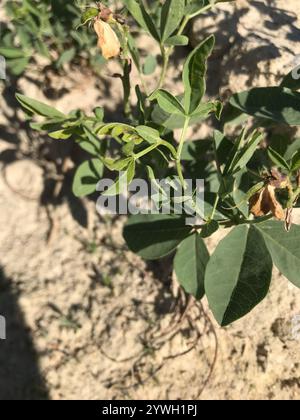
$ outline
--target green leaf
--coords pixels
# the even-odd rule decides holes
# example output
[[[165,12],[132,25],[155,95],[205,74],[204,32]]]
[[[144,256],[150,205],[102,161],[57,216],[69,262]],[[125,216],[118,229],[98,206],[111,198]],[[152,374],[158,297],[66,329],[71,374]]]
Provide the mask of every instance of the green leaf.
[[[30,51],[32,46],[32,42],[31,38],[26,29],[22,25],[22,27],[17,28],[17,35],[19,39],[20,43],[20,45],[24,51],[28,52]]]
[[[35,130],[38,131],[49,131],[47,132],[55,131],[61,129],[63,121],[62,121],[60,117],[59,119],[48,119],[39,123],[35,122],[30,122],[30,127]]]
[[[189,44],[189,39],[187,36],[183,35],[176,35],[169,38],[165,41],[165,46],[185,46]]]
[[[250,115],[260,118],[269,119],[278,123],[282,123],[294,126],[300,125],[300,94],[289,89],[280,87],[270,87],[268,88],[256,88],[236,94],[230,100],[231,105]]]
[[[296,225],[293,225],[290,232],[285,231],[283,223],[278,221],[268,221],[257,225],[257,229],[261,231],[264,237],[268,249],[272,257],[274,263],[278,269],[287,279],[300,288],[300,278],[299,274],[300,260],[300,249],[299,245],[300,241],[300,226]]]
[[[84,12],[81,17],[81,25],[84,25],[98,16],[99,12],[99,9],[97,8],[90,8]]]
[[[24,108],[34,114],[40,115],[45,117],[54,118],[65,118],[65,115],[59,111],[54,108],[47,105],[41,102],[28,97],[21,94],[16,94],[16,98],[18,101],[22,106]]]
[[[242,150],[238,155],[236,159],[233,164],[233,172],[239,171],[240,170],[244,168],[248,163],[252,157],[257,147],[262,140],[263,139],[263,135],[262,134],[258,132],[254,132],[247,140],[245,147]]]
[[[78,168],[75,174],[73,182],[73,192],[76,197],[83,197],[91,194],[95,192],[97,184],[102,177],[104,168],[103,163],[98,159],[92,159],[81,164]]]
[[[288,171],[290,171],[290,167],[286,160],[277,152],[273,149],[270,146],[268,149],[268,155],[272,162],[277,166],[285,169]]]
[[[214,145],[215,152],[217,156],[218,162],[221,167],[227,162],[228,167],[229,165],[229,158],[235,145],[225,136],[225,134],[217,130],[215,130],[213,135]]]
[[[57,68],[59,68],[63,66],[64,64],[68,63],[74,59],[76,53],[76,49],[73,47],[63,52],[59,58],[56,63]]]
[[[122,153],[127,156],[129,157],[133,155],[135,146],[135,144],[132,140],[132,142],[126,143],[122,148]]]
[[[201,230],[201,237],[203,238],[207,238],[213,235],[219,228],[219,224],[216,220],[212,220],[210,221],[204,225],[203,226]]]
[[[12,59],[7,62],[8,68],[9,66],[10,71],[13,75],[18,76],[22,74],[28,65],[30,61],[30,58],[28,57],[23,57],[25,58]]]
[[[37,17],[40,18],[41,11],[40,10],[40,9],[33,4],[32,3],[31,1],[27,0],[23,0],[23,7],[29,11],[31,13]]]
[[[0,54],[9,59],[22,58],[24,58],[24,54],[25,55],[23,50],[19,48],[15,48],[1,47],[0,50]]]
[[[186,0],[186,4],[185,13],[187,15],[196,15],[200,13],[203,8],[210,5],[212,6],[218,3],[233,2],[237,0]]]
[[[104,118],[104,109],[101,107],[96,107],[96,109],[95,107],[93,111],[95,115],[95,116],[99,122],[103,122]]]
[[[49,132],[49,137],[54,138],[52,139],[57,139],[64,140],[69,139],[72,135],[74,131],[75,130],[69,129],[61,129],[63,130],[58,130],[53,132]]]
[[[130,162],[131,162],[132,158],[130,157],[123,158],[118,160],[116,160],[107,157],[103,159],[103,162],[107,168],[111,171],[121,171],[127,169]]]
[[[121,194],[127,190],[134,177],[136,164],[134,159],[130,158],[129,159],[124,159],[124,161],[128,160],[130,162],[128,163],[126,171],[120,173],[120,174],[115,183],[108,188],[103,194],[105,196],[113,196]]]
[[[100,140],[88,127],[84,126],[83,125],[83,130],[89,143],[93,145],[95,150],[99,153],[98,154],[100,153]]]
[[[149,14],[147,12],[142,2],[138,2],[134,0],[123,0],[123,2],[130,13],[140,26],[152,35],[152,36],[155,40],[160,41],[160,37],[153,21]]]
[[[300,150],[299,150],[293,155],[291,163],[291,170],[292,172],[296,171],[300,169]]]
[[[131,217],[124,229],[124,237],[130,250],[136,253],[145,259],[152,260],[161,258],[173,252],[177,247],[189,234],[191,230],[191,227],[185,224],[185,218],[168,215],[139,215]]]
[[[184,14],[185,0],[166,0],[161,10],[161,38],[162,42],[169,38],[175,31],[180,24]]]
[[[211,257],[207,266],[205,278],[205,290],[210,307],[216,319],[221,326],[225,326],[237,320],[245,315],[264,299],[269,289],[272,273],[272,260],[264,242],[262,235],[254,227],[242,226],[238,226],[231,231],[219,244]]]
[[[146,75],[150,75],[153,74],[157,66],[157,61],[156,57],[152,55],[148,55],[144,63],[143,69],[143,73]]]
[[[297,151],[300,150],[300,138],[296,138],[291,144],[287,146],[284,156],[284,157],[286,160],[290,160]]]
[[[299,90],[300,88],[300,66],[297,66],[297,67],[290,72],[290,73],[285,76],[280,86],[283,87],[293,90]]]
[[[209,259],[209,255],[205,243],[198,233],[195,233],[183,241],[180,245],[174,261],[174,268],[178,281],[187,293],[192,294],[197,299],[202,299],[205,293],[204,288],[204,284],[205,270]]]
[[[99,130],[98,133],[100,135],[110,135],[113,137],[118,137],[122,135],[124,135],[128,133],[134,133],[134,128],[127,124],[119,123],[111,123],[103,125]]]
[[[171,114],[165,111],[158,105],[156,105],[152,113],[152,119],[155,123],[163,126],[171,130],[184,127],[185,117],[186,116],[182,116],[177,113],[175,114]],[[197,124],[201,122],[207,118],[211,113],[216,111],[216,103],[212,102],[207,102],[209,103],[204,103],[198,106],[197,113],[193,113],[190,120],[190,126]]]
[[[82,149],[93,156],[98,156],[99,154],[99,150],[98,146],[97,149],[94,144],[91,143],[86,139],[82,137],[81,137],[77,139],[76,138],[76,142],[79,146]]]
[[[210,0],[186,0],[186,4],[185,13],[187,15],[193,14],[202,9],[209,1]]]
[[[249,213],[249,205],[248,203],[251,197],[252,197],[257,193],[262,190],[265,185],[264,181],[257,182],[253,186],[253,176],[248,172],[248,168],[246,166],[236,174],[234,188],[231,196],[237,209],[248,219]]]
[[[43,57],[47,58],[47,59],[51,60],[51,55],[49,51],[48,47],[44,42],[43,40],[37,39],[34,44],[34,46],[36,50],[37,53]]]
[[[201,102],[206,90],[206,84],[207,60],[214,48],[215,40],[214,36],[210,36],[197,47],[188,57],[185,63],[183,71],[183,80],[185,92],[184,99],[184,108],[187,114],[193,114]]]
[[[172,95],[172,94],[165,90],[161,89],[159,89],[154,92],[149,98],[150,102],[151,101],[156,99],[160,107],[161,108],[166,112],[170,114],[174,114],[185,115],[185,111],[178,99]]]
[[[233,172],[234,165],[237,161],[239,156],[242,151],[245,141],[246,131],[244,128],[235,142],[233,147],[232,147],[230,152],[227,157],[227,161],[224,169],[224,173],[225,175],[230,174]]]
[[[139,72],[141,72],[140,58],[139,51],[136,45],[136,43],[133,37],[129,34],[128,35],[128,48],[132,57],[133,61]]]
[[[287,160],[286,156],[285,156],[289,145],[289,141],[290,141],[289,135],[285,134],[270,133],[269,141],[268,142],[270,147],[282,156]]]
[[[257,147],[262,140],[263,136],[260,132],[254,132],[245,140],[245,134],[247,133],[243,130],[233,149],[228,161],[224,170],[224,174],[228,175],[233,174],[239,171],[245,167],[248,163],[252,157]]]
[[[133,159],[130,163],[127,170],[127,180],[128,184],[130,184],[134,178],[135,174],[136,164],[135,160]]]
[[[152,144],[158,143],[160,140],[160,135],[159,131],[153,128],[147,126],[141,125],[142,126],[137,126],[136,129],[137,134],[149,143]]]

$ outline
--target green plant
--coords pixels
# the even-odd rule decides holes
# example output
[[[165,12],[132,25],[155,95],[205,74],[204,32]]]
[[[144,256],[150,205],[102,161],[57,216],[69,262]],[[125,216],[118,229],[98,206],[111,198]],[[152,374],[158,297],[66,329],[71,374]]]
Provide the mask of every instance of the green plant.
[[[16,76],[22,74],[29,64],[37,61],[38,57],[43,58],[43,62],[54,66],[58,71],[67,63],[75,63],[83,65],[84,62],[96,70],[102,66],[105,60],[100,55],[94,38],[90,36],[88,28],[82,27],[76,31],[76,27],[81,23],[82,9],[79,1],[67,0],[15,0],[5,2],[4,8],[8,19],[8,25],[1,32],[0,54],[6,58],[9,71]]]
[[[157,187],[158,207],[168,204],[173,211],[178,204],[187,203],[204,222],[187,224],[188,211],[184,214],[140,214],[131,216],[124,229],[124,237],[130,249],[146,259],[153,260],[175,253],[174,267],[179,282],[186,292],[199,299],[206,295],[212,312],[220,325],[225,326],[247,314],[265,297],[269,289],[274,264],[293,284],[300,287],[298,272],[300,261],[298,242],[300,238],[300,226],[292,225],[291,216],[300,194],[300,160],[299,141],[292,142],[287,138],[281,139],[285,150],[280,150],[271,129],[274,124],[300,125],[300,94],[284,86],[252,90],[234,95],[219,124],[223,131],[214,130],[211,139],[188,142],[188,127],[201,123],[210,116],[220,121],[223,107],[219,100],[209,101],[205,100],[207,61],[214,48],[214,36],[208,37],[189,54],[184,63],[182,75],[182,93],[178,95],[164,89],[164,83],[175,47],[188,44],[184,30],[190,19],[205,12],[219,2],[210,0],[167,0],[162,4],[156,1],[150,9],[141,1],[123,0],[123,4],[139,26],[158,43],[161,53],[161,73],[155,90],[149,93],[143,77],[143,69],[151,67],[147,61],[143,61],[135,44],[125,12],[120,17],[103,8],[86,11],[83,19],[86,24],[93,23],[99,38],[99,47],[106,48],[107,37],[121,46],[120,54],[117,46],[106,54],[118,55],[123,68],[124,108],[125,122],[106,123],[103,109],[95,108],[92,116],[78,110],[66,115],[57,110],[22,95],[16,96],[29,116],[38,115],[45,118],[41,121],[31,123],[32,128],[48,132],[53,139],[67,140],[73,138],[82,149],[91,155],[90,160],[83,162],[75,174],[73,188],[75,196],[82,197],[95,192],[99,181],[106,171],[117,173],[115,181],[103,194],[106,198],[122,193],[124,184],[128,184],[136,177],[147,179]],[[249,118],[249,114],[255,117],[253,130],[242,129],[233,138],[226,135],[226,124],[232,123],[234,117]],[[188,189],[186,178],[205,179],[204,207],[200,208],[195,197],[195,190]],[[204,241],[220,229],[230,229],[228,235],[220,242],[210,257]],[[130,82],[132,62],[140,74],[141,82],[133,89]],[[175,194],[167,196],[155,178],[167,177],[168,184]],[[129,101],[130,94],[135,95],[136,105]],[[182,195],[176,195],[180,187]],[[178,138],[175,129],[180,131]]]

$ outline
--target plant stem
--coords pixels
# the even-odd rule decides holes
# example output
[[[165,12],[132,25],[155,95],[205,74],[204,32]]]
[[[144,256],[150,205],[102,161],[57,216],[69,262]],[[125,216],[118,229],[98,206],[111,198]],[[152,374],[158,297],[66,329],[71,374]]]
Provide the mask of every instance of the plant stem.
[[[184,144],[185,141],[188,128],[189,127],[190,117],[186,117],[185,120],[182,132],[180,138],[178,149],[177,148],[176,163],[177,170],[180,180],[181,184],[184,189],[186,189],[186,184],[183,175],[181,161],[181,157]]]
[[[164,82],[167,72],[169,62],[170,54],[170,49],[164,47],[166,46],[162,45],[160,46],[161,50],[161,53],[163,62],[162,69],[160,77],[157,88],[155,89],[159,89],[163,86]]]
[[[171,55],[174,49],[174,47],[167,47],[167,48],[162,44],[160,44],[160,47],[163,64],[162,65],[162,69],[158,84],[155,90],[162,88],[166,75],[168,67],[170,55]],[[199,15],[212,8],[213,4],[209,4],[203,8],[193,14],[185,16],[181,24],[177,33],[177,35],[182,35],[189,21],[195,17]],[[146,94],[147,96],[147,87],[142,75],[139,69],[138,69],[141,82],[141,83]]]
[[[136,160],[142,157],[150,152],[156,148],[162,143],[159,142],[154,144],[153,144],[147,148],[138,153],[134,155],[134,157]]]
[[[289,199],[287,204],[287,208],[293,208],[294,205],[298,198],[300,194],[300,187],[299,187],[293,192],[294,191],[289,191],[290,198]]]
[[[193,14],[189,15],[190,20],[191,19],[203,13],[204,13],[209,10],[215,5],[213,4],[208,4],[208,5],[204,7],[198,11]]]
[[[162,139],[161,138],[160,143],[163,147],[164,146],[169,149],[172,154],[174,159],[176,159],[177,155],[177,151],[176,150],[171,144],[166,141]]]
[[[124,100],[123,98],[124,104],[124,113],[125,117],[129,117],[131,113],[130,100],[130,92],[131,88],[130,83],[130,79],[131,65],[129,60],[125,59],[123,63],[123,74],[122,81],[124,96]]]
[[[261,223],[269,220],[273,218],[273,216],[271,213],[270,215],[264,216],[251,220],[246,219],[242,220],[240,220],[237,224],[236,222],[231,220],[221,221],[220,220],[219,225],[225,228],[230,228],[237,225],[242,225],[246,224],[253,225]]]
[[[180,27],[179,28],[177,35],[182,35],[182,34],[184,31],[186,26],[191,18],[190,15],[186,15],[188,16],[185,16],[182,22]]]
[[[186,27],[190,20],[199,15],[206,12],[206,11],[210,10],[213,6],[212,4],[209,4],[198,11],[190,15],[185,16],[178,31],[177,35],[182,35]]]
[[[176,149],[170,144],[166,141],[161,139],[160,141],[152,145],[140,152],[135,155],[135,159],[138,159],[142,157],[150,152],[156,148],[160,146],[163,146],[169,149],[175,159],[177,155]]]
[[[220,198],[219,194],[217,194],[215,200],[211,215],[210,216],[209,220],[213,220]]]

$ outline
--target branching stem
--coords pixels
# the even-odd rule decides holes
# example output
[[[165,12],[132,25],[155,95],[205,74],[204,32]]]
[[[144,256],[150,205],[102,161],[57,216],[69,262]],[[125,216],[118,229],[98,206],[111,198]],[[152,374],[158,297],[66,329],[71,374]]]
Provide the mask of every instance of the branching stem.
[[[183,148],[186,138],[188,127],[189,127],[190,117],[186,117],[185,120],[183,128],[181,134],[179,144],[177,151],[176,162],[177,171],[180,179],[181,184],[184,189],[186,189],[186,184],[183,175],[181,161],[181,157],[183,149]]]

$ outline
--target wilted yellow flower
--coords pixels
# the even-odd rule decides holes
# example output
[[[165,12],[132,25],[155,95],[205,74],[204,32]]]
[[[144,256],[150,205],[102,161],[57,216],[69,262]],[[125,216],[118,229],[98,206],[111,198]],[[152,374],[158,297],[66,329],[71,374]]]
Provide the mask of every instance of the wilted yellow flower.
[[[115,32],[110,25],[110,24],[100,19],[97,19],[94,24],[94,28],[96,33],[98,37],[98,45],[100,49],[101,47],[103,58],[107,59],[118,56],[120,53],[120,42]]]

